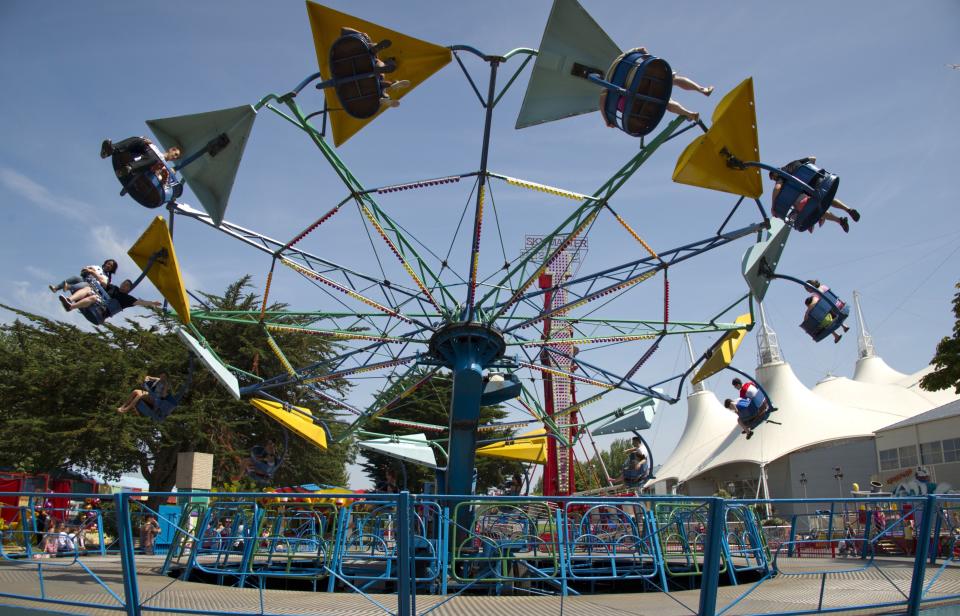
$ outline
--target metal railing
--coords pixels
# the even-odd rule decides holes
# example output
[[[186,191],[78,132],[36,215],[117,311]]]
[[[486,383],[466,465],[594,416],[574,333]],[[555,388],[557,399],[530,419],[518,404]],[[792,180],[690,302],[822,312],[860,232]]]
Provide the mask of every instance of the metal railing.
[[[136,615],[147,611],[222,614],[267,614],[281,587],[354,594],[389,614],[423,615],[468,594],[542,595],[563,598],[612,589],[663,593],[693,613],[718,615],[762,597],[770,584],[815,584],[820,592],[808,605],[778,612],[784,614],[823,613],[845,609],[901,609],[915,615],[925,602],[960,600],[960,527],[960,496],[943,495],[886,499],[728,500],[711,497],[443,497],[405,493],[349,496],[338,501],[303,494],[223,493],[122,493],[105,498],[97,509],[81,503],[89,495],[18,493],[0,494],[0,498],[19,505],[0,505],[0,604],[11,601],[18,605],[45,603],[106,609]],[[256,589],[257,602],[249,611],[201,609],[209,599],[192,608],[163,601],[179,581],[202,581],[222,587]],[[831,582],[852,574],[873,576],[890,587],[867,602],[853,603],[840,592],[830,593]],[[808,512],[793,514],[788,524],[764,526],[764,510],[801,507]],[[44,507],[51,496],[77,506]],[[4,584],[12,574],[31,583]],[[155,540],[158,531],[167,540],[159,547]],[[68,585],[83,582],[83,594]],[[179,504],[154,508],[169,499]],[[417,597],[427,608],[417,612]]]

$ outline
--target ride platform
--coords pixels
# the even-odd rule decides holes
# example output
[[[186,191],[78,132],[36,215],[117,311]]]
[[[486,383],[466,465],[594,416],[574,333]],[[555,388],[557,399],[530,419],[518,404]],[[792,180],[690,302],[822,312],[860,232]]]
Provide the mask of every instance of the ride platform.
[[[373,616],[385,613],[374,601],[396,614],[397,597],[393,594],[332,593],[231,587],[175,580],[160,573],[164,556],[137,556],[136,560],[142,613],[301,614],[324,614],[334,616]],[[861,571],[829,574],[793,572],[767,580],[724,613],[743,614],[814,611],[822,591],[825,609],[887,601],[903,601],[910,589],[913,561],[907,558],[877,558],[874,566]],[[700,591],[685,590],[668,593],[656,592],[571,596],[458,596],[439,606],[449,597],[434,595],[416,595],[417,614],[436,606],[432,614],[483,615],[494,613],[520,613],[532,616],[564,613],[573,615],[618,612],[635,615],[696,614]],[[119,604],[70,557],[38,561],[0,562],[0,591],[41,597],[41,586],[37,571],[38,562],[43,566],[42,591],[47,599],[72,603],[54,604],[0,596],[0,606],[49,609],[57,612],[96,615],[118,613]],[[123,596],[123,578],[119,556],[83,556],[82,563],[118,596]],[[924,604],[925,610],[934,607],[937,598],[960,594],[960,566],[950,565],[925,595],[934,602]],[[728,606],[752,586],[745,584],[718,588],[718,606]],[[838,558],[804,558],[803,570],[828,570],[837,567]],[[852,609],[833,613],[852,614],[902,613],[902,609]],[[931,575],[936,567],[928,567]]]

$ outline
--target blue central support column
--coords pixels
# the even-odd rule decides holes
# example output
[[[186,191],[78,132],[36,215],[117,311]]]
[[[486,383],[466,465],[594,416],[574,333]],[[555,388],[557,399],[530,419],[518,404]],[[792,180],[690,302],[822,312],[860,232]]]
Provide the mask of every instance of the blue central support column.
[[[453,370],[453,387],[452,391],[448,456],[448,468],[444,490],[445,494],[466,495],[473,493],[473,471],[475,467],[476,433],[480,412],[480,400],[483,390],[483,367],[476,353],[467,345],[457,357]]]
[[[436,332],[430,342],[430,354],[452,370],[453,387],[450,410],[448,465],[445,475],[445,485],[440,487],[440,493],[452,495],[471,495],[477,437],[476,432],[479,420],[481,397],[484,389],[483,372],[491,363],[503,356],[505,345],[502,335],[496,328],[474,322],[459,322],[450,324]]]
[[[489,365],[503,356],[506,347],[501,332],[494,327],[474,322],[463,321],[450,324],[436,332],[430,342],[430,354],[452,371],[453,388],[451,397],[448,452],[448,462],[443,485],[438,487],[438,493],[456,496],[472,496],[478,426],[482,394],[484,389],[483,372]],[[470,523],[465,511],[461,510],[456,520],[459,527],[454,536],[462,537]],[[456,502],[449,502],[452,511],[456,507]]]

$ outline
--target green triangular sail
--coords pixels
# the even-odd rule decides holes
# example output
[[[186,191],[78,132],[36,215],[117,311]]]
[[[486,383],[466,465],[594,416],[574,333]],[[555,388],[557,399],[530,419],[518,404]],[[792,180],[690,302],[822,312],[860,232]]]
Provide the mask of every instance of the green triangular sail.
[[[571,75],[571,70],[576,63],[606,72],[611,63],[621,54],[621,49],[576,0],[554,0],[531,76],[516,124],[517,129],[573,116],[598,111],[600,87],[582,78]]]
[[[438,468],[434,450],[427,441],[426,434],[410,434],[400,437],[386,437],[357,442],[360,448],[372,450],[387,456],[420,464],[434,469]]]
[[[772,219],[767,239],[756,243],[745,252],[742,262],[742,273],[756,301],[762,302],[770,283],[770,279],[761,274],[761,264],[765,262],[770,271],[775,271],[785,246],[788,237],[792,228],[779,219]]]
[[[223,220],[235,178],[257,112],[250,104],[237,107],[147,121],[147,125],[164,148],[179,147],[185,158],[201,150],[220,135],[225,134],[230,142],[212,157],[208,152],[182,169],[185,180],[215,224],[219,225]]]
[[[239,400],[241,398],[238,380],[234,374],[208,349],[204,346],[195,338],[185,331],[182,327],[176,326],[174,329],[175,333],[188,349],[198,357],[204,365],[213,375],[230,393],[234,398]]]
[[[591,433],[595,436],[616,434],[635,431],[645,430],[651,427],[651,419],[656,412],[656,408],[660,401],[652,399],[638,408],[628,411],[620,417],[615,417],[610,421],[595,429],[591,429]],[[650,409],[648,418],[647,409]]]

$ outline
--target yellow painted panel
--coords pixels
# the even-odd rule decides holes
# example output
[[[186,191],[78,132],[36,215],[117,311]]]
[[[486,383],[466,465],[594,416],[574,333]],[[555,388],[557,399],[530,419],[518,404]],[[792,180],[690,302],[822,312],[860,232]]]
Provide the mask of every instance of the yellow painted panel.
[[[326,449],[328,440],[326,430],[321,426],[314,423],[311,418],[312,414],[310,410],[302,407],[291,407],[295,410],[286,410],[282,404],[272,401],[257,398],[253,398],[250,403],[256,408],[276,420],[302,437],[321,448]]]
[[[747,78],[723,98],[714,111],[711,126],[706,133],[689,144],[678,159],[673,176],[675,182],[736,194],[752,198],[759,198],[762,193],[762,182],[760,170],[756,168],[736,169],[727,166],[727,158],[720,153],[724,148],[741,161],[759,162],[759,152],[754,95],[752,78]]]
[[[712,355],[704,364],[692,380],[692,384],[696,384],[728,367],[732,362],[735,355],[747,332],[745,329],[730,330],[722,337],[720,343],[715,347]],[[735,320],[735,324],[752,324],[752,318],[749,313],[740,316]]]
[[[483,456],[503,459],[516,460],[529,463],[545,464],[547,460],[547,443],[546,430],[542,428],[524,433],[512,440],[491,444],[477,449],[477,454]],[[521,438],[535,435],[543,435],[538,438]]]
[[[323,79],[330,78],[329,55],[331,44],[341,36],[341,28],[346,27],[366,33],[374,43],[388,38],[393,44],[378,55],[381,59],[396,58],[397,69],[386,76],[389,81],[409,80],[411,85],[398,93],[390,92],[391,98],[401,99],[434,73],[452,60],[452,52],[447,48],[415,38],[309,1],[307,7],[319,68]],[[328,109],[334,110],[329,114],[335,146],[339,146],[383,112],[382,110],[370,118],[358,119],[338,110],[341,106],[333,88],[327,88],[324,92]]]
[[[136,242],[128,251],[128,255],[141,269],[145,268],[151,256],[161,249],[166,250],[166,255],[156,260],[146,275],[177,314],[183,324],[189,324],[190,320],[189,303],[171,237],[165,219],[159,215],[152,222]]]

